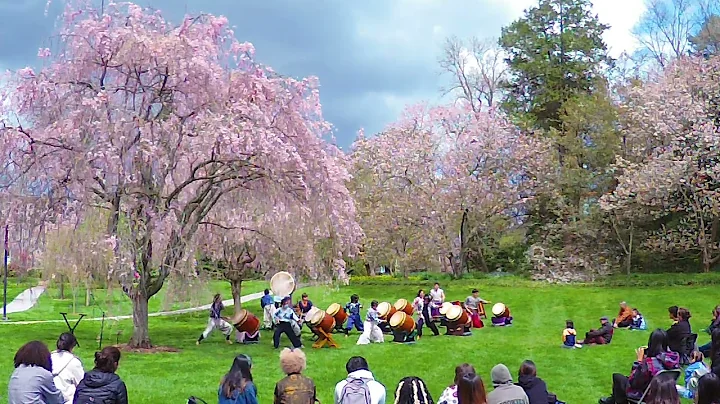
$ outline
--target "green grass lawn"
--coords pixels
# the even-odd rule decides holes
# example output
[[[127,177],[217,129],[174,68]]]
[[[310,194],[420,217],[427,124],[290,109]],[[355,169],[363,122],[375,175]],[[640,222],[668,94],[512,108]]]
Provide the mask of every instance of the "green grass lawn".
[[[455,366],[466,361],[474,365],[490,390],[490,370],[496,363],[505,363],[515,375],[523,359],[533,359],[538,366],[539,374],[560,399],[573,404],[595,403],[599,397],[610,394],[612,372],[629,373],[637,347],[646,344],[649,332],[617,331],[611,345],[572,350],[560,349],[560,334],[566,319],[573,319],[580,334],[597,325],[599,317],[615,315],[620,300],[626,300],[645,314],[651,328],[669,326],[666,308],[674,304],[688,307],[694,314],[692,322],[695,333],[706,326],[712,309],[720,299],[715,287],[686,287],[643,289],[617,289],[575,286],[552,286],[520,282],[512,287],[512,281],[504,280],[502,284],[491,281],[462,281],[443,285],[449,300],[463,299],[475,285],[485,299],[508,304],[515,318],[515,325],[507,328],[485,328],[475,331],[471,337],[429,336],[412,345],[399,345],[391,343],[356,346],[357,332],[348,337],[337,336],[341,349],[312,350],[309,332],[305,330],[303,337],[308,357],[307,375],[315,379],[320,401],[332,404],[334,384],[345,376],[345,363],[353,354],[366,357],[376,378],[388,388],[388,402],[392,402],[395,387],[403,376],[414,375],[425,379],[435,400],[452,380]],[[263,332],[260,344],[252,346],[227,345],[219,334],[214,334],[200,346],[195,346],[195,341],[205,325],[207,313],[201,312],[195,314],[149,319],[153,344],[177,347],[181,353],[141,354],[124,354],[118,373],[127,382],[131,403],[184,403],[188,396],[195,395],[215,403],[218,384],[237,353],[248,353],[254,360],[253,374],[259,390],[261,403],[271,403],[275,383],[283,377],[278,364],[278,351],[272,349],[271,334]],[[54,323],[38,325],[5,325],[0,327],[4,340],[0,352],[4,359],[0,368],[0,397],[5,394],[15,352],[23,343],[38,338],[52,345],[58,334],[66,330],[65,325]],[[351,293],[358,293],[366,308],[372,299],[393,302],[399,298],[413,298],[418,289],[412,286],[384,286],[312,287],[304,289],[315,303],[324,308],[333,302],[346,303]],[[77,351],[87,369],[91,368],[100,322],[81,323],[76,332],[82,346]],[[114,343],[117,331],[123,331],[119,342],[126,342],[132,329],[131,320],[110,324],[104,335]],[[259,302],[251,302],[245,306],[260,315]],[[698,343],[706,343],[708,336],[701,333]]]
[[[66,286],[64,299],[60,299],[59,289],[55,286],[51,286],[38,300],[37,304],[27,312],[13,313],[8,316],[12,321],[54,319],[61,319],[60,312],[69,313],[67,318],[77,318],[79,312],[91,317],[101,317],[103,312],[108,316],[132,315],[132,307],[131,302],[119,286],[112,289],[96,289],[92,291],[89,307],[85,305],[85,289],[77,290],[75,311],[73,308],[73,299],[72,290]],[[203,305],[210,303],[215,293],[221,293],[224,299],[231,299],[230,284],[225,281],[211,281],[206,283],[200,282],[178,291],[173,290],[173,284],[166,284],[164,288],[149,300],[149,312],[155,312],[181,309]],[[243,295],[262,291],[268,284],[263,281],[244,281],[242,289]]]

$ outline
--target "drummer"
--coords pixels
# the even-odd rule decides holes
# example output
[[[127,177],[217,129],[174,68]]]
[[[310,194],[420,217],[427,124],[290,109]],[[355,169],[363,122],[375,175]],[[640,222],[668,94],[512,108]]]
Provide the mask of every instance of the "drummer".
[[[445,300],[445,295],[443,289],[440,288],[440,284],[436,282],[434,285],[433,289],[431,289],[430,294],[432,301],[431,310],[431,314],[434,318],[440,316],[439,308],[441,307]]]
[[[292,323],[297,325],[300,321],[300,320],[292,308],[292,300],[289,296],[282,299],[282,305],[280,309],[274,313],[275,329],[273,338],[274,348],[278,349],[280,341],[280,336],[284,333],[289,338],[292,343],[294,348],[300,348],[302,344],[299,337],[293,329]]]
[[[483,305],[489,303],[489,302],[479,297],[479,293],[478,289],[473,289],[470,296],[467,297],[465,301],[465,307],[467,308],[471,315],[473,326],[476,328],[482,328],[482,323],[481,316],[485,314],[485,311]]]
[[[360,313],[362,305],[359,301],[359,297],[357,294],[353,294],[350,298],[350,302],[346,304],[345,309],[348,316],[347,324],[345,330],[346,337],[347,337],[354,326],[361,334],[364,330]]]
[[[298,311],[301,319],[303,319],[313,306],[313,303],[308,299],[308,295],[307,293],[303,293],[299,302],[298,300],[297,307]]]
[[[220,330],[225,336],[228,344],[232,344],[231,338],[233,326],[221,316],[221,312],[224,308],[221,295],[220,294],[216,294],[211,305],[210,310],[209,317],[206,328],[195,343],[200,346],[201,341],[207,338],[212,331],[216,329]]]

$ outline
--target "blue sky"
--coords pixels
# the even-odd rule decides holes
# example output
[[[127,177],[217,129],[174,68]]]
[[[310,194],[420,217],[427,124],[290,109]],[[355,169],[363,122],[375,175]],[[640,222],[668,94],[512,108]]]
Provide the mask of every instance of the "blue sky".
[[[343,149],[349,146],[360,128],[364,128],[367,134],[377,133],[395,119],[406,104],[422,101],[440,102],[440,89],[445,82],[437,63],[444,39],[452,34],[461,37],[498,37],[501,27],[522,16],[523,8],[537,4],[537,0],[367,0],[361,1],[317,0],[135,0],[136,3],[161,9],[167,18],[178,21],[187,13],[207,12],[228,17],[239,40],[252,42],[256,46],[258,59],[283,74],[294,76],[319,76],[325,118],[335,125],[337,142]],[[4,16],[0,29],[0,69],[15,69],[36,63],[37,48],[47,44],[56,24],[56,16],[63,0],[54,0],[49,15],[44,14],[46,0],[0,0],[0,15]],[[601,20],[613,26],[605,37],[614,55],[635,47],[630,30],[643,11],[643,0],[596,0],[595,8]]]

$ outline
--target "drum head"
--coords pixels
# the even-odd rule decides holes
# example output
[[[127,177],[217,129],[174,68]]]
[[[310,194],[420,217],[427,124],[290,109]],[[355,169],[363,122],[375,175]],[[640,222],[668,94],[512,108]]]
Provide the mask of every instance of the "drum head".
[[[338,303],[333,303],[328,307],[327,312],[329,315],[334,316],[338,313],[341,307]]]
[[[233,316],[230,320],[232,324],[232,325],[236,325],[241,324],[245,322],[248,316],[248,311],[244,309],[240,309],[237,314]]]
[[[384,317],[390,312],[390,308],[391,306],[389,303],[385,302],[380,302],[378,306],[378,313],[380,317]]]
[[[293,277],[290,273],[283,271],[277,273],[271,278],[270,283],[270,287],[274,295],[279,296],[290,296],[294,292],[295,288],[295,282]]]
[[[308,312],[308,315],[310,315],[309,320],[312,325],[316,325],[320,323],[324,318],[326,314],[326,312],[319,309],[314,312]]]
[[[452,305],[453,306],[448,309],[446,316],[449,320],[454,321],[460,318],[464,309],[460,306],[456,305]]]
[[[506,306],[502,303],[497,303],[493,306],[492,311],[493,315],[497,316],[501,316],[505,311],[506,310]]]
[[[398,311],[390,318],[389,323],[390,327],[397,327],[404,323],[406,318],[406,314],[402,311]]]
[[[405,299],[399,299],[394,305],[395,309],[399,310],[399,311],[406,307],[408,303],[409,302]]]
[[[439,310],[441,315],[446,315],[450,308],[453,306],[452,303],[446,302],[444,303],[443,303]]]

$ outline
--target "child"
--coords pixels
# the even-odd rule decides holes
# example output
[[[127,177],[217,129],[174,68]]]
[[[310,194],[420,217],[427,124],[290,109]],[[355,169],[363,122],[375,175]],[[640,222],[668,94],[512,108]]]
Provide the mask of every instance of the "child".
[[[374,300],[371,303],[371,308],[367,311],[366,318],[364,325],[364,332],[357,341],[357,345],[369,344],[371,342],[384,342],[384,336],[378,325],[379,321],[379,316],[377,311],[378,301]]]
[[[285,348],[280,354],[280,363],[282,370],[287,376],[276,384],[274,395],[274,403],[312,404],[316,402],[316,387],[312,379],[302,374],[306,367],[306,356],[302,350]]]
[[[574,328],[574,324],[572,320],[566,320],[566,327],[563,331],[562,335],[563,343],[563,347],[568,348],[582,348],[582,346],[576,342],[576,331]]]
[[[207,338],[213,330],[218,329],[225,335],[228,344],[232,344],[231,337],[233,327],[221,317],[221,312],[224,308],[220,294],[215,294],[210,310],[210,316],[206,328],[198,339],[196,343],[198,346],[202,340]]]
[[[263,297],[261,299],[261,308],[263,312],[263,327],[266,329],[272,329],[272,320],[275,309],[274,304],[274,298],[270,294],[269,289],[265,289]]]
[[[710,370],[704,362],[704,357],[702,353],[698,351],[694,351],[691,356],[691,363],[685,370],[685,386],[677,385],[677,390],[681,397],[688,399],[693,399],[697,392],[698,380],[704,375],[710,372]]]
[[[637,308],[633,308],[632,311],[632,316],[633,314],[632,321],[630,327],[631,330],[647,330],[647,325],[644,318]]]
[[[350,298],[350,302],[346,304],[345,309],[349,317],[347,323],[345,330],[346,336],[347,337],[354,326],[358,331],[362,333],[364,331],[360,315],[360,311],[363,305],[359,301],[359,297],[357,294],[353,294]]]

